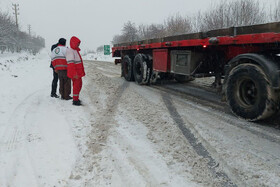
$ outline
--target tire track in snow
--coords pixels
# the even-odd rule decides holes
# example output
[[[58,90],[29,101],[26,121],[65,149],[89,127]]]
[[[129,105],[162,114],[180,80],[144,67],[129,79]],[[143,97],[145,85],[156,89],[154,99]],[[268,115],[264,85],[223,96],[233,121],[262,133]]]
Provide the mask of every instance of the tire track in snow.
[[[93,144],[91,144],[91,150],[95,153],[99,153],[102,149],[102,145],[105,145],[108,135],[110,127],[114,122],[114,116],[118,106],[118,104],[122,95],[129,85],[129,82],[125,81],[124,80],[123,84],[118,87],[115,92],[112,96],[108,98],[106,106],[104,110],[100,110],[96,116],[98,116],[98,117],[94,123],[94,125],[98,128],[93,130],[98,132],[99,130],[97,139],[92,139]]]
[[[94,83],[87,86],[88,87],[93,87],[97,90],[104,90],[107,96],[103,106],[101,102],[96,102],[96,96],[100,96],[103,92],[98,91],[91,95],[91,103],[98,104],[101,109],[94,114],[94,116],[99,116],[98,118],[92,121],[92,125],[93,129],[91,133],[90,140],[88,145],[90,150],[85,155],[87,165],[91,165],[90,169],[84,168],[85,164],[75,171],[74,172],[71,178],[79,178],[79,176],[89,176],[83,179],[87,185],[92,184],[99,184],[106,180],[111,182],[111,178],[110,174],[104,172],[104,165],[99,163],[106,162],[107,158],[102,158],[102,154],[97,154],[104,149],[106,152],[106,149],[103,142],[100,142],[98,136],[104,136],[105,142],[106,143],[107,134],[115,130],[110,128],[115,124],[114,116],[111,114],[116,115],[114,110],[120,109],[119,107],[119,100],[122,100],[121,103],[141,103],[141,99],[138,99],[139,95],[133,94],[135,92],[135,88],[129,87],[132,88],[124,92],[126,93],[117,94],[119,89],[119,85],[126,81],[121,78],[119,78],[113,82],[113,80],[110,76],[109,78],[102,72],[97,68],[91,68],[91,72],[87,74],[93,77],[91,78]],[[114,159],[114,165],[117,171],[120,168],[124,167],[123,171],[126,171],[126,167],[122,165],[127,162],[129,163],[129,168],[133,168],[144,182],[149,186],[154,186],[160,184],[154,179],[150,177],[155,174],[150,171],[147,172],[147,168],[150,169],[150,165],[145,162],[141,162],[141,159],[128,156],[126,160],[120,160]],[[175,159],[174,163],[175,162],[180,162],[196,156],[197,155],[188,143],[188,148],[191,148],[191,156],[187,158],[182,159],[174,154],[180,153],[181,152],[174,151],[168,152],[170,151],[168,147],[165,151],[167,152],[158,152],[162,155],[167,154],[166,160],[171,162],[166,162],[166,166],[173,171],[171,168],[173,167],[173,159]],[[194,171],[196,173],[192,176],[201,176],[200,173],[203,172],[202,176],[207,177],[205,178],[213,179],[207,168],[207,163],[203,162],[202,166],[201,166],[195,162],[200,160],[195,158],[194,162],[191,161],[186,163],[196,164],[187,169]],[[173,137],[168,138],[174,140],[174,144],[161,145],[167,147],[172,146],[170,149],[173,150],[173,146],[176,143]],[[141,107],[131,106],[126,109],[133,112],[135,107],[141,110]],[[115,107],[112,111],[108,111],[110,103],[114,103]],[[154,119],[154,128],[161,122]],[[124,178],[120,176],[121,180],[125,183],[127,175],[126,174]],[[132,91],[133,99],[128,96],[131,89]],[[186,143],[183,135],[180,135],[182,142]],[[212,183],[206,181],[199,179],[200,182],[204,181],[206,185]],[[149,125],[149,131],[153,132],[153,127]],[[200,167],[208,171],[206,172],[202,171],[199,171]],[[176,172],[188,172],[185,170],[176,170]],[[137,118],[135,121],[144,122]],[[98,152],[95,148],[101,147]],[[148,108],[142,108],[142,111],[146,110]],[[173,128],[176,129],[176,133],[179,133],[176,127]],[[153,141],[153,138],[149,137],[149,140]],[[168,117],[171,121],[169,122],[173,123],[172,119]],[[114,97],[118,101],[113,101]],[[162,132],[166,132],[166,130],[162,129]],[[166,136],[162,134],[162,139]],[[165,108],[163,103],[160,105]],[[131,86],[135,86],[133,82]],[[107,116],[110,120],[106,120]],[[91,92],[88,89],[88,93],[91,93]],[[129,143],[124,144],[129,146]],[[121,95],[119,97],[114,95]],[[142,114],[145,115],[146,111]],[[158,101],[161,101],[160,97]],[[97,124],[98,121],[101,124]],[[153,143],[157,143],[155,140]],[[168,141],[164,142],[168,144]],[[92,176],[95,176],[93,180]],[[219,184],[216,181],[215,184]],[[90,174],[87,173],[89,170]],[[122,108],[125,106],[120,106]],[[103,144],[101,146],[99,143]],[[127,82],[129,85],[131,84]],[[124,115],[127,113],[123,113]]]
[[[236,117],[237,120],[230,118],[226,115],[218,115],[215,113],[212,114],[216,116],[216,117],[224,121],[228,121],[230,125],[235,126],[248,131],[258,136],[268,140],[272,142],[280,143],[279,129],[270,124],[270,121],[268,125],[264,122],[248,122],[243,120]],[[184,99],[187,98],[187,100],[191,100],[199,103],[203,105],[208,107],[213,108],[218,111],[224,112],[230,116],[234,116],[231,112],[228,107],[223,106],[220,104],[214,103],[210,101],[208,101],[201,97],[189,95],[186,93],[176,92],[171,89],[166,88],[158,86],[152,86],[151,89],[155,89],[159,91],[160,92],[165,92],[165,94],[171,94],[177,96],[181,102],[185,102],[190,103]],[[206,111],[202,108],[199,108],[204,112]],[[195,106],[193,106],[197,108],[199,107]]]
[[[30,94],[25,98],[22,101],[22,102],[17,105],[12,113],[7,125],[0,138],[0,148],[1,152],[9,151],[8,152],[15,150],[21,142],[25,140],[23,137],[24,135],[24,128],[25,128],[23,124],[27,114],[28,110],[28,108],[33,107],[30,103],[31,98],[42,90],[38,90]],[[20,122],[21,124],[18,123]]]
[[[0,177],[6,176],[5,178],[7,186],[13,186],[13,183],[17,180],[19,167],[23,167],[21,161],[25,157],[30,164],[27,170],[34,175],[30,177],[29,184],[34,184],[38,185],[39,184],[35,176],[35,172],[34,167],[30,159],[28,151],[27,152],[25,142],[26,144],[27,133],[25,127],[26,123],[25,121],[31,108],[35,108],[32,104],[32,98],[43,90],[37,90],[26,97],[17,105],[12,113],[7,125],[0,138],[0,149],[1,157],[11,152],[12,154],[17,153],[15,157],[9,162],[11,165],[9,168],[9,173],[0,170],[1,176]]]
[[[98,117],[91,121],[92,130],[89,134],[89,139],[86,144],[88,148],[82,157],[86,158],[77,162],[74,170],[73,170],[69,179],[73,181],[67,182],[70,184],[76,180],[77,180],[84,185],[92,184],[94,187],[94,182],[99,181],[98,177],[99,178],[102,174],[102,169],[99,162],[103,159],[99,154],[103,149],[106,144],[110,129],[115,122],[114,117],[121,97],[125,91],[129,86],[129,82],[125,81],[118,86],[111,87],[108,97],[104,106],[99,102],[97,98],[90,90],[86,90],[90,98],[90,102],[85,110],[90,111],[90,105],[101,104],[100,110],[96,111],[96,114],[93,115]],[[103,88],[103,86],[108,86],[106,80],[102,79],[102,76],[104,79],[104,75],[101,75],[101,79],[97,80],[98,84],[93,86],[91,82],[87,87],[95,87],[97,90],[99,87]],[[97,76],[96,75],[100,76],[100,74],[95,72],[91,75]]]
[[[212,172],[213,176],[219,179],[221,179],[220,182],[221,186],[228,186],[233,187],[237,186],[237,185],[233,183],[232,179],[230,179],[228,175],[223,171],[218,171],[217,166],[218,168],[219,164],[211,155],[204,145],[202,145],[192,132],[185,125],[185,123],[175,107],[170,96],[166,93],[162,93],[162,98],[172,118],[177,125],[178,127],[189,142],[192,146],[198,155],[202,156],[204,158],[208,159],[208,167],[211,172]]]
[[[6,151],[10,152],[11,151],[16,149],[17,148],[17,144],[19,141],[22,133],[21,132],[19,129],[15,129],[14,132],[13,131],[11,137],[10,135],[7,141],[7,145],[5,146],[7,146]]]

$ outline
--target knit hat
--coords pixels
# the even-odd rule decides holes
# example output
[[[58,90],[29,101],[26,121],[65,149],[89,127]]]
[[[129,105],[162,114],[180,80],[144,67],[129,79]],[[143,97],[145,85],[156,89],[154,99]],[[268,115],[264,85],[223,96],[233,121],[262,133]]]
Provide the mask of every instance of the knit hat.
[[[60,38],[58,44],[64,45],[65,47],[66,43],[66,39],[62,38]]]

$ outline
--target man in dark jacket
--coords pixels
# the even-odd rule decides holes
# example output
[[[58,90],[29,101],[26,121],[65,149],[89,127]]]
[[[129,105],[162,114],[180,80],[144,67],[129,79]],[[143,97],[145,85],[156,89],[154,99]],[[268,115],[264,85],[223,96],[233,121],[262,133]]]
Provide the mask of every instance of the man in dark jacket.
[[[66,54],[67,47],[66,46],[66,39],[62,38],[60,40],[59,38],[58,46],[54,49],[52,50],[52,54],[51,56],[52,60],[52,64],[54,68],[56,73],[58,74],[59,84],[59,90],[61,97],[61,99],[65,100],[69,100],[73,98],[70,96],[71,92],[71,79],[67,77],[67,67]]]
[[[54,67],[53,66],[51,62],[50,64],[50,68],[54,69],[53,70],[53,75],[52,86],[51,93],[51,97],[59,98],[60,97],[56,94],[58,79],[58,75],[55,71]],[[57,47],[58,45],[58,43],[53,45],[52,44],[51,51]]]

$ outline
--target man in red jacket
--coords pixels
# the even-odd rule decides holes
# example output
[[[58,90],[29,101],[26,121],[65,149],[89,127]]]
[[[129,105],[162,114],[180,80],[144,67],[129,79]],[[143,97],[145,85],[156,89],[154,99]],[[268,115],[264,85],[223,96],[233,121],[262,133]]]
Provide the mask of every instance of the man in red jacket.
[[[77,37],[73,36],[70,40],[70,47],[72,48],[68,48],[66,52],[66,58],[68,66],[67,69],[67,76],[72,79],[73,85],[73,105],[79,106],[81,105],[81,101],[79,100],[79,96],[82,86],[82,77],[85,76],[84,66],[83,65],[83,61],[79,52],[80,50],[79,46],[81,42]]]
[[[65,100],[69,100],[73,98],[69,96],[71,92],[71,78],[70,80],[67,76],[67,69],[66,52],[67,48],[65,47],[66,43],[66,39],[60,37],[57,47],[52,50],[52,64],[54,68],[56,73],[58,73],[59,83],[60,81],[60,86],[59,90],[61,95],[61,98]]]

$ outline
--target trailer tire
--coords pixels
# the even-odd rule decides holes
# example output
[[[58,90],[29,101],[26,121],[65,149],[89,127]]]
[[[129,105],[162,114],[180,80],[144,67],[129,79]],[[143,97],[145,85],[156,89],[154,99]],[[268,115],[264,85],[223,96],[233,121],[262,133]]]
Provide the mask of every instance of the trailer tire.
[[[149,61],[146,55],[142,54],[137,54],[134,59],[133,67],[134,77],[135,81],[139,84],[141,85],[148,84],[150,80],[151,74],[151,70]]]
[[[254,121],[264,119],[269,117],[276,112],[276,95],[274,91],[270,85],[266,75],[260,67],[256,65],[247,63],[245,64],[241,64],[232,69],[229,74],[228,80],[226,86],[226,95],[228,103],[231,108],[232,112],[238,116],[243,118],[249,121]]]
[[[122,76],[128,81],[134,81],[133,72],[133,64],[131,58],[128,55],[124,56],[124,57],[121,64],[122,72]]]

